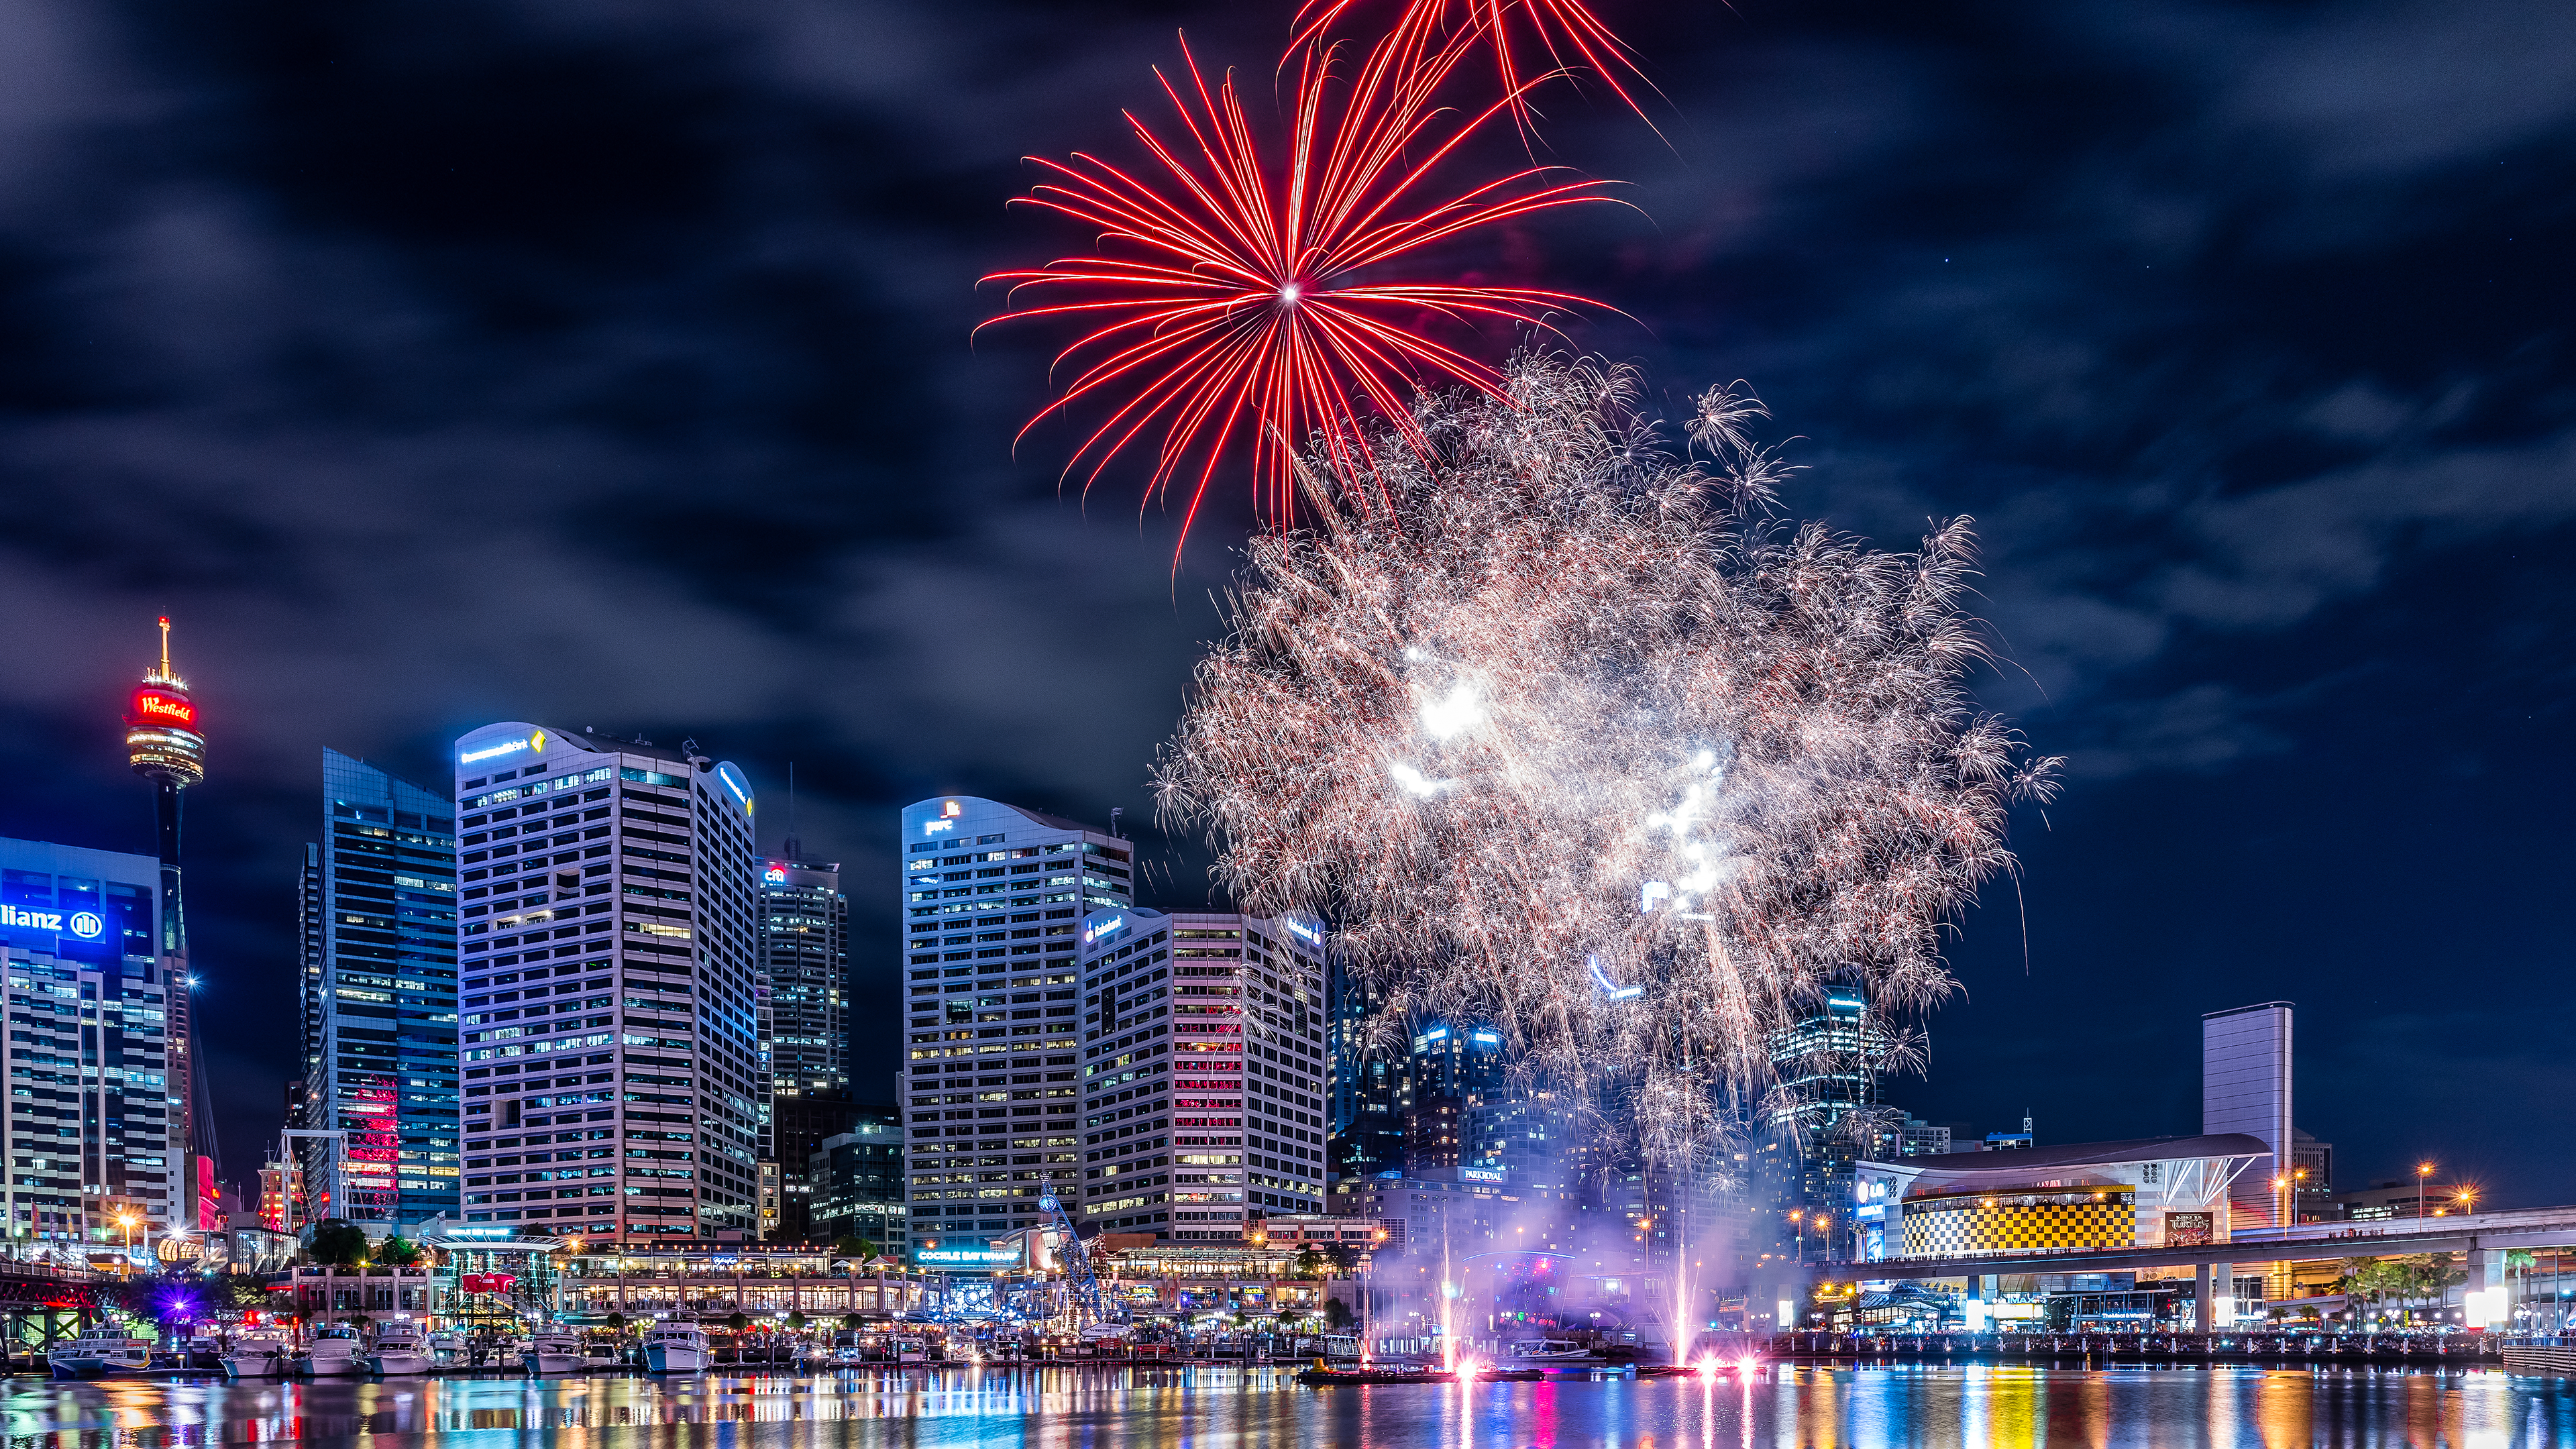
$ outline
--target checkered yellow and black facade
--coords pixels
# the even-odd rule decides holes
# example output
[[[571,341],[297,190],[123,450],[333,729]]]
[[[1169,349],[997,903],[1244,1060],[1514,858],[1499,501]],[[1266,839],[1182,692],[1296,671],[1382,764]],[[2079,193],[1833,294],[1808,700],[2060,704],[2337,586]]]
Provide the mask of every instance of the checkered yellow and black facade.
[[[1941,1257],[2047,1249],[2131,1246],[2135,1240],[2134,1207],[2128,1193],[2101,1194],[1984,1195],[1904,1202],[1902,1219],[1903,1253],[1909,1257]]]

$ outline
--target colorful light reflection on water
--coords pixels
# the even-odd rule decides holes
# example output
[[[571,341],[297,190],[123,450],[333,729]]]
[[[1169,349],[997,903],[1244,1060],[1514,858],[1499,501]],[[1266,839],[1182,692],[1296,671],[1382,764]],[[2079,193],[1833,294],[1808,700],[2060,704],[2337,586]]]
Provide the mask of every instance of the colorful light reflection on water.
[[[967,1370],[819,1377],[603,1378],[532,1382],[505,1378],[292,1384],[7,1382],[0,1395],[10,1449],[134,1449],[240,1443],[547,1445],[901,1446],[908,1449],[1121,1449],[1125,1446],[1310,1445],[1357,1449],[1788,1449],[1896,1446],[2518,1446],[2576,1444],[2576,1384],[2487,1372],[2120,1368],[2099,1372],[1975,1366],[1842,1369],[1785,1368],[1652,1380],[1299,1387],[1291,1369]]]

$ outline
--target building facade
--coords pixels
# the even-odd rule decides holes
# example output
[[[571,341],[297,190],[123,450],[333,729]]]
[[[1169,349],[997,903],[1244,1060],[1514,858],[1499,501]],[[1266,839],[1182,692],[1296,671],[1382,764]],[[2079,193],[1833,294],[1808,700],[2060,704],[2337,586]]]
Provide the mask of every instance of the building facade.
[[[1411,1100],[1410,1055],[1389,1040],[1381,993],[1337,954],[1328,964],[1330,1065],[1328,1092],[1329,1179],[1372,1178],[1391,1171],[1401,1173],[1407,1164],[1406,1109]]]
[[[882,1256],[899,1259],[909,1252],[905,1139],[901,1110],[891,1106],[854,1108],[859,1120],[846,1131],[824,1138],[809,1156],[804,1176],[811,1185],[812,1241],[829,1244],[853,1238],[878,1245]]]
[[[180,1103],[187,1089],[170,1035],[187,986],[167,975],[160,910],[163,864],[154,857],[0,838],[0,946],[5,946],[10,1089],[0,1100],[0,1135],[9,1165],[0,1200],[10,1238],[102,1242],[126,1237],[125,1218],[163,1233],[189,1223],[189,1155]]]
[[[512,721],[473,730],[457,740],[465,1221],[623,1243],[748,1240],[757,1225],[759,1099],[768,1086],[757,1074],[757,920],[753,790],[739,769],[697,752]]]
[[[338,751],[323,751],[321,841],[308,845],[299,894],[304,1102],[300,1127],[346,1134],[303,1143],[304,1179],[340,1200],[306,1204],[304,1221],[337,1216],[375,1234],[461,1212],[457,1029],[457,920],[454,810],[447,798]],[[313,1171],[327,1154],[335,1171]]]
[[[897,1085],[905,1108],[908,1217],[915,1242],[941,1235],[1000,1235],[1041,1225],[1040,1202],[1051,1185],[1073,1182],[1080,1156],[1080,969],[1075,940],[1083,912],[1132,903],[1132,850],[1126,841],[1076,822],[977,797],[924,800],[901,813],[907,1049]]]
[[[1849,1199],[1855,1163],[1869,1146],[1848,1129],[1855,1113],[1867,1113],[1876,1101],[1878,1072],[1887,1046],[1870,1014],[1867,992],[1856,984],[1829,986],[1822,1001],[1801,1020],[1775,1035],[1769,1052],[1788,1106],[1773,1114],[1768,1126],[1798,1144],[1793,1198],[1809,1205],[1837,1205]]]
[[[2203,1134],[2244,1133],[2264,1140],[2268,1153],[2236,1181],[2233,1208],[2240,1224],[2270,1224],[2294,1220],[2289,1176],[2294,1167],[2292,1003],[2272,1002],[2203,1015]]]
[[[760,1237],[764,1240],[803,1241],[810,1226],[807,1163],[823,1138],[848,1129],[850,1111],[846,1008],[848,998],[847,899],[840,886],[838,864],[805,861],[791,838],[786,855],[759,861],[758,1073],[766,1087],[759,1100],[763,1170]],[[798,1110],[806,1102],[820,1110]]]
[[[1133,907],[1093,912],[1082,921],[1082,1218],[1083,1226],[1190,1241],[1238,1241],[1250,1215],[1321,1212],[1324,1204],[1327,1023],[1323,990],[1323,927],[1311,917],[1157,912]]]

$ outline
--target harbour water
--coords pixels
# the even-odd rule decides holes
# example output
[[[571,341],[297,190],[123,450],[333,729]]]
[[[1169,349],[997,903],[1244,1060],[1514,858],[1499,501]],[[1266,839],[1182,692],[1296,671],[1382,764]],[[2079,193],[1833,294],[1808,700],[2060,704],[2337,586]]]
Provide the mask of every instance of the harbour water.
[[[599,1377],[538,1381],[498,1377],[292,1384],[218,1381],[61,1383],[18,1377],[0,1386],[9,1449],[113,1449],[256,1443],[491,1446],[546,1445],[902,1446],[906,1449],[1259,1449],[1270,1445],[1368,1449],[1804,1449],[1808,1446],[2521,1446],[2576,1444],[2576,1383],[2495,1372],[2119,1367],[2097,1371],[1972,1365],[1762,1369],[1741,1380],[1569,1380],[1538,1383],[1300,1387],[1289,1369],[957,1369],[820,1376]]]

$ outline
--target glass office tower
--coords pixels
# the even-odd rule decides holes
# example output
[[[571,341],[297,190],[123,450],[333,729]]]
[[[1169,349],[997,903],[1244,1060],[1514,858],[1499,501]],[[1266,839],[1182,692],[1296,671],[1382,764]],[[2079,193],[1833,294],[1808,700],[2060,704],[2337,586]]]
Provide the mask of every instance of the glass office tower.
[[[339,1193],[339,1201],[309,1203],[307,1211],[356,1223],[378,1236],[442,1215],[459,1217],[455,814],[448,797],[332,749],[323,752],[323,839],[308,847],[300,903],[302,1037],[305,1045],[306,1128],[343,1131],[335,1165],[326,1139],[307,1142],[301,1154],[310,1191]]]

